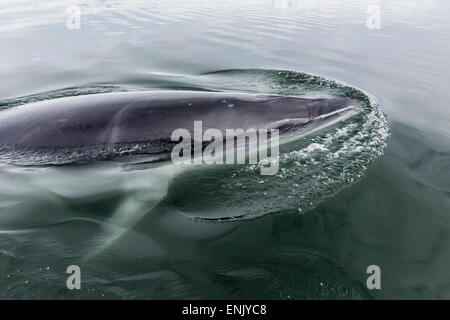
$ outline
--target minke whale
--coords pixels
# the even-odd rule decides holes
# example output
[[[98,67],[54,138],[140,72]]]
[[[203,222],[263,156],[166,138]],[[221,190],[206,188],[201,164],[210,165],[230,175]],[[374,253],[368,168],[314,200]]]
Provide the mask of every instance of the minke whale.
[[[277,128],[281,134],[310,125],[321,123],[357,106],[357,102],[348,98],[310,99],[292,96],[222,92],[171,91],[140,91],[95,94],[60,98],[32,103],[0,110],[0,161],[25,165],[56,165],[112,159],[126,155],[148,154],[153,155],[169,153],[177,142],[171,141],[171,133],[179,127],[192,131],[194,127],[194,121],[202,121],[204,130],[214,128],[225,132],[226,129],[246,129]]]

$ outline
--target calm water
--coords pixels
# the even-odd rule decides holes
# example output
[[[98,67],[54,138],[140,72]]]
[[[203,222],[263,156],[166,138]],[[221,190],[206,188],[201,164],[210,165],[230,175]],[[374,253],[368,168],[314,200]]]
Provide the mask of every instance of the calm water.
[[[324,160],[306,165],[312,176],[299,183],[302,191],[296,194],[289,179],[275,189],[275,198],[258,196],[260,182],[242,173],[237,182],[220,170],[178,175],[164,166],[152,170],[100,163],[88,167],[34,168],[0,165],[0,297],[25,298],[275,298],[287,299],[406,298],[450,298],[450,110],[447,102],[450,98],[450,43],[449,1],[377,1],[381,15],[380,30],[367,28],[367,7],[375,1],[304,0],[217,1],[145,0],[123,1],[30,1],[3,0],[0,5],[0,70],[3,80],[0,89],[0,106],[5,107],[67,95],[128,90],[227,90],[318,95],[331,93],[330,83],[305,83],[305,73],[342,81],[375,97],[388,120],[390,135],[384,155],[372,162],[382,152],[387,134],[380,114],[354,123],[367,140],[360,145],[343,145],[339,150],[361,150],[337,168],[349,168],[349,176],[318,179],[334,167]],[[225,207],[232,211],[249,210],[260,218],[241,221],[215,222],[198,221],[177,211],[187,211],[195,215],[219,215]],[[66,268],[75,263],[82,269],[82,290],[66,290]],[[366,289],[367,267],[374,264],[381,267],[382,290]],[[67,28],[68,7],[76,4],[81,10],[80,30]],[[300,213],[298,203],[309,202]],[[370,141],[379,141],[370,149]],[[338,139],[330,144],[337,147]]]

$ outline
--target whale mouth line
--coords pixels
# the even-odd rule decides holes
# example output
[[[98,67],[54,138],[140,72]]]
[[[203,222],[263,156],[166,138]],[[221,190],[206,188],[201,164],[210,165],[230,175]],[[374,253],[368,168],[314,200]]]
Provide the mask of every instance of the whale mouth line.
[[[351,105],[338,110],[336,110],[332,112],[325,114],[320,115],[314,118],[313,119],[313,120],[320,119],[325,119],[336,114],[342,113],[353,109],[357,107],[352,105]]]
[[[313,118],[299,117],[282,119],[277,121],[272,122],[267,128],[276,128],[280,126],[283,126],[287,124],[295,124],[293,125],[302,124],[306,124],[315,120],[322,120],[331,117],[331,116],[344,113],[350,110],[353,110],[358,107],[354,106],[356,105],[351,105],[338,110],[333,111],[328,113],[317,116]]]

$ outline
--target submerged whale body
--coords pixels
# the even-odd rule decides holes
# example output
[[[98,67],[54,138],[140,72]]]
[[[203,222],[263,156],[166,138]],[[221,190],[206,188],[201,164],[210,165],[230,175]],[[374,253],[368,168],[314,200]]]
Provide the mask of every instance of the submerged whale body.
[[[32,103],[0,111],[0,161],[21,164],[63,164],[87,161],[109,159],[123,155],[144,154],[157,154],[170,152],[176,142],[171,141],[171,134],[175,129],[184,128],[192,132],[194,128],[194,121],[202,121],[203,129],[214,128],[223,132],[227,129],[246,129],[276,128],[283,132],[312,123],[322,121],[355,106],[356,102],[347,98],[319,99],[308,99],[291,96],[265,95],[237,93],[174,91],[150,91],[146,92],[129,92],[98,94],[68,97]]]

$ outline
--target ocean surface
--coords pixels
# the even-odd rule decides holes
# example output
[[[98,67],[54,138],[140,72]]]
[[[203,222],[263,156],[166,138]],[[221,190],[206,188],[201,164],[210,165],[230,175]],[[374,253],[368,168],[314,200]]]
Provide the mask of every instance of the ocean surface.
[[[131,161],[123,158],[80,165],[48,166],[25,166],[0,146],[0,298],[27,299],[433,299],[450,299],[450,83],[450,2],[443,0],[374,0],[308,0],[192,1],[178,0],[62,1],[2,0],[0,4],[0,108],[18,107],[27,103],[69,96],[124,91],[161,90],[219,91],[293,95],[305,97],[349,97],[360,102],[359,111],[331,126],[306,135],[281,149],[279,172],[273,176],[260,176],[258,166],[201,166],[182,171],[173,165]],[[81,290],[69,290],[66,284],[70,264],[81,268]],[[368,267],[376,264],[381,270],[381,289],[368,289]]]

